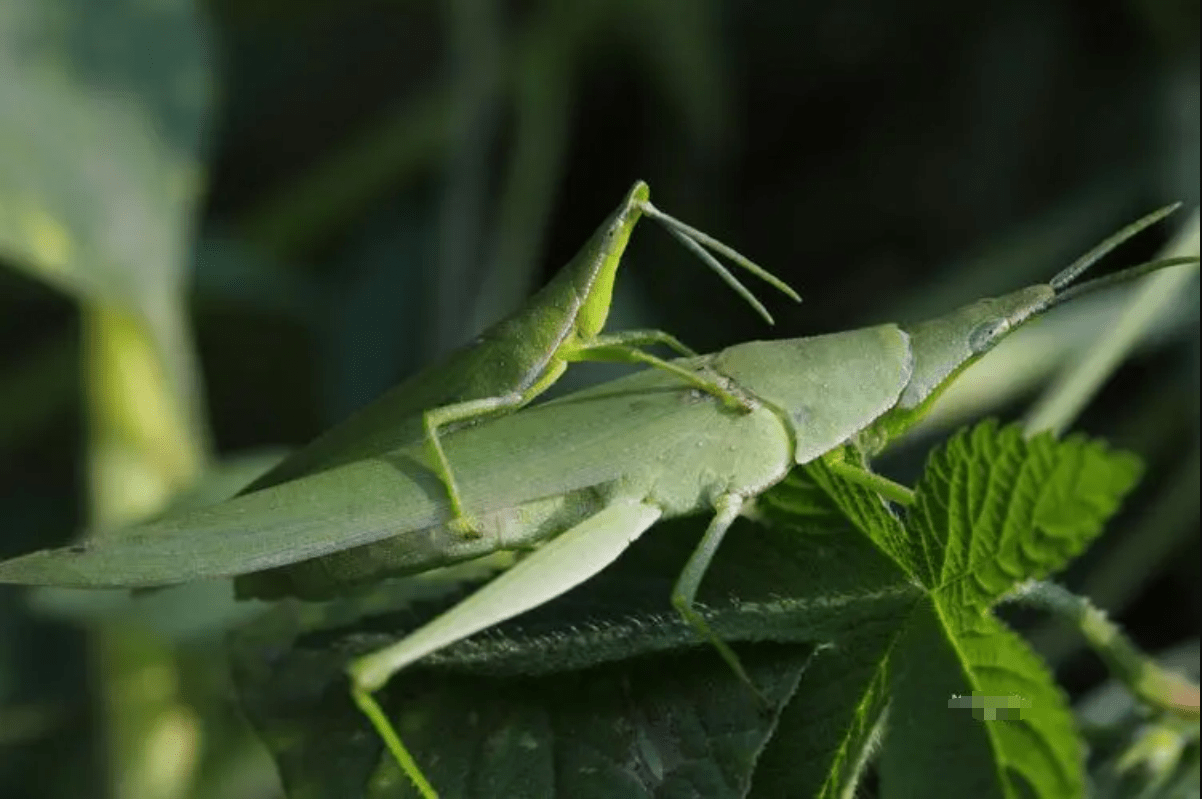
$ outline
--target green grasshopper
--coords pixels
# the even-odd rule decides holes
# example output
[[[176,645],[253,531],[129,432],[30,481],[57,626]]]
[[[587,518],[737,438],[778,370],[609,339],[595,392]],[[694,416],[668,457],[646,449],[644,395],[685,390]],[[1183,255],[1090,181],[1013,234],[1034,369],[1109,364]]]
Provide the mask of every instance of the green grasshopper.
[[[380,454],[424,437],[434,459],[434,469],[444,483],[457,526],[469,531],[475,527],[465,510],[458,485],[441,441],[439,430],[524,406],[556,382],[571,362],[593,360],[649,365],[671,372],[737,408],[741,401],[719,386],[641,349],[659,344],[686,356],[696,355],[667,332],[649,329],[602,334],[610,307],[617,269],[634,227],[642,214],[658,221],[746,300],[771,325],[774,320],[761,303],[705,247],[723,255],[797,301],[801,299],[788,285],[722,243],[664,213],[651,204],[648,184],[637,180],[621,204],[566,266],[521,309],[488,329],[471,343],[397,386],[365,408],[290,456],[245,489],[254,491],[310,473]]]
[[[398,642],[349,664],[353,696],[424,796],[435,795],[372,697],[394,674],[432,652],[551,600],[600,572],[658,519],[702,512],[712,513],[711,521],[672,590],[672,604],[750,686],[737,657],[707,626],[692,604],[702,579],[728,527],[752,499],[782,479],[793,466],[823,459],[839,472],[902,504],[912,501],[909,490],[867,470],[864,459],[912,426],[956,375],[1022,323],[1085,291],[1196,258],[1155,262],[1074,286],[1083,271],[1115,246],[1168,214],[1170,207],[1128,226],[1050,280],[1001,297],[979,301],[940,318],[908,327],[889,324],[810,338],[744,343],[710,355],[674,361],[677,369],[702,378],[705,389],[669,370],[649,370],[516,413],[447,433],[445,447],[472,507],[481,511],[481,536],[467,538],[454,529],[455,518],[428,447],[413,444],[76,546],[35,553],[0,564],[0,582],[91,587],[155,586],[208,577],[237,575],[309,560],[314,581],[357,578],[375,543],[389,539],[387,572],[415,573],[506,550],[539,547],[468,598]],[[714,385],[738,399],[737,408],[715,397]]]

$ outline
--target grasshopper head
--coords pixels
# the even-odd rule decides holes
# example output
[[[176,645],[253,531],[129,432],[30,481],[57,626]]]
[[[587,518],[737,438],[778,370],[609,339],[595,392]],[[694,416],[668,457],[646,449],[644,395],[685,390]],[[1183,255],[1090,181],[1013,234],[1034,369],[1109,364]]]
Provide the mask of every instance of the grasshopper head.
[[[857,436],[859,448],[869,455],[879,452],[891,441],[902,435],[926,414],[930,406],[963,369],[972,364],[1023,323],[1045,311],[1057,302],[1057,291],[1050,284],[1037,284],[1002,296],[979,300],[941,317],[902,327],[910,338],[913,360],[913,375],[894,406]]]
[[[1092,249],[1046,283],[1034,285],[1000,297],[978,301],[945,316],[902,328],[909,334],[913,353],[913,375],[894,408],[861,434],[862,446],[869,451],[903,433],[926,413],[927,409],[957,374],[984,354],[1023,323],[1074,297],[1172,265],[1197,262],[1197,258],[1171,258],[1153,261],[1083,283],[1075,283],[1087,269],[1120,244],[1174,211],[1178,204],[1160,209],[1127,226]]]
[[[903,328],[910,335],[914,358],[913,377],[898,401],[897,409],[912,410],[924,403],[962,369],[988,351],[999,341],[1027,320],[1043,312],[1054,302],[1057,293],[1048,284],[1037,284],[1000,297],[980,300],[941,317]]]
[[[638,207],[649,201],[650,195],[648,184],[644,181],[640,180],[636,180],[627,195],[622,207],[628,209]]]
[[[621,204],[605,221],[568,267],[576,284],[575,294],[584,299],[577,316],[577,332],[584,339],[594,338],[603,329],[609,312],[616,272],[635,226],[649,200],[649,186],[641,180],[636,181]]]

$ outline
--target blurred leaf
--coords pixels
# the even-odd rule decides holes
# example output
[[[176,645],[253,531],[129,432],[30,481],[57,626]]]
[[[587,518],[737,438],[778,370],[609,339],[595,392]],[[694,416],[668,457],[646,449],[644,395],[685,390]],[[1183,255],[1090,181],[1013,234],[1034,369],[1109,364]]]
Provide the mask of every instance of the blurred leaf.
[[[183,294],[194,213],[199,196],[201,136],[211,90],[201,22],[189,0],[148,3],[141,0],[23,0],[0,8],[0,256],[71,295],[81,305],[85,404],[88,426],[89,517],[94,530],[126,524],[158,511],[201,472],[207,453],[206,429]],[[179,799],[186,796],[202,752],[203,731],[198,714],[182,700],[177,667],[164,643],[149,636],[102,629],[93,639],[92,663],[104,716],[105,774],[94,792],[141,799]]]
[[[1117,679],[1112,678],[1090,692],[1077,703],[1075,710],[1089,744],[1089,768],[1097,799],[1165,799],[1197,795],[1199,791],[1199,724],[1168,714],[1149,714],[1146,706],[1134,698],[1129,688]],[[1158,665],[1167,670],[1184,674],[1196,682],[1199,672],[1199,642],[1195,639],[1156,655]]]
[[[153,319],[164,313],[163,298],[175,295],[183,278],[193,209],[198,198],[201,131],[211,90],[201,22],[188,0],[98,2],[86,0],[19,0],[0,11],[0,251],[24,268],[82,300],[102,301]]]
[[[0,253],[38,277],[59,287],[84,304],[84,355],[90,442],[90,496],[95,523],[122,524],[159,509],[166,498],[195,477],[204,459],[205,427],[182,295],[194,209],[199,194],[201,133],[211,91],[201,23],[190,2],[176,0],[150,5],[132,0],[117,3],[60,0],[9,4],[0,16]]]

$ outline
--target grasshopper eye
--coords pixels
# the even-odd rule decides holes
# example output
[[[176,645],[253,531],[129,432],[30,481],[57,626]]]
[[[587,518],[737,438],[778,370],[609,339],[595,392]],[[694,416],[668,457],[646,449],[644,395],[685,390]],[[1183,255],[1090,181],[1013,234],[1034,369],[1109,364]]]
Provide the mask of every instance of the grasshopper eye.
[[[970,350],[975,354],[981,354],[991,349],[998,340],[1008,332],[1011,327],[1011,320],[1007,318],[1001,318],[988,321],[979,325],[970,332],[968,339]]]

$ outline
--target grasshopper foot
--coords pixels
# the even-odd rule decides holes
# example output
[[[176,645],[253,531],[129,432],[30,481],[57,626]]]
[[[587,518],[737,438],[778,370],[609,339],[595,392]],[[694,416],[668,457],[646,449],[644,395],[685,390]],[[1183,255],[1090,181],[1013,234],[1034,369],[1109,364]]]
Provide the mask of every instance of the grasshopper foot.
[[[746,414],[750,413],[754,410],[754,406],[747,400],[732,395],[732,400],[725,403],[728,409],[742,414]]]
[[[455,533],[467,538],[472,539],[480,537],[483,532],[478,522],[471,517],[466,515],[459,515],[448,522],[448,528]]]

